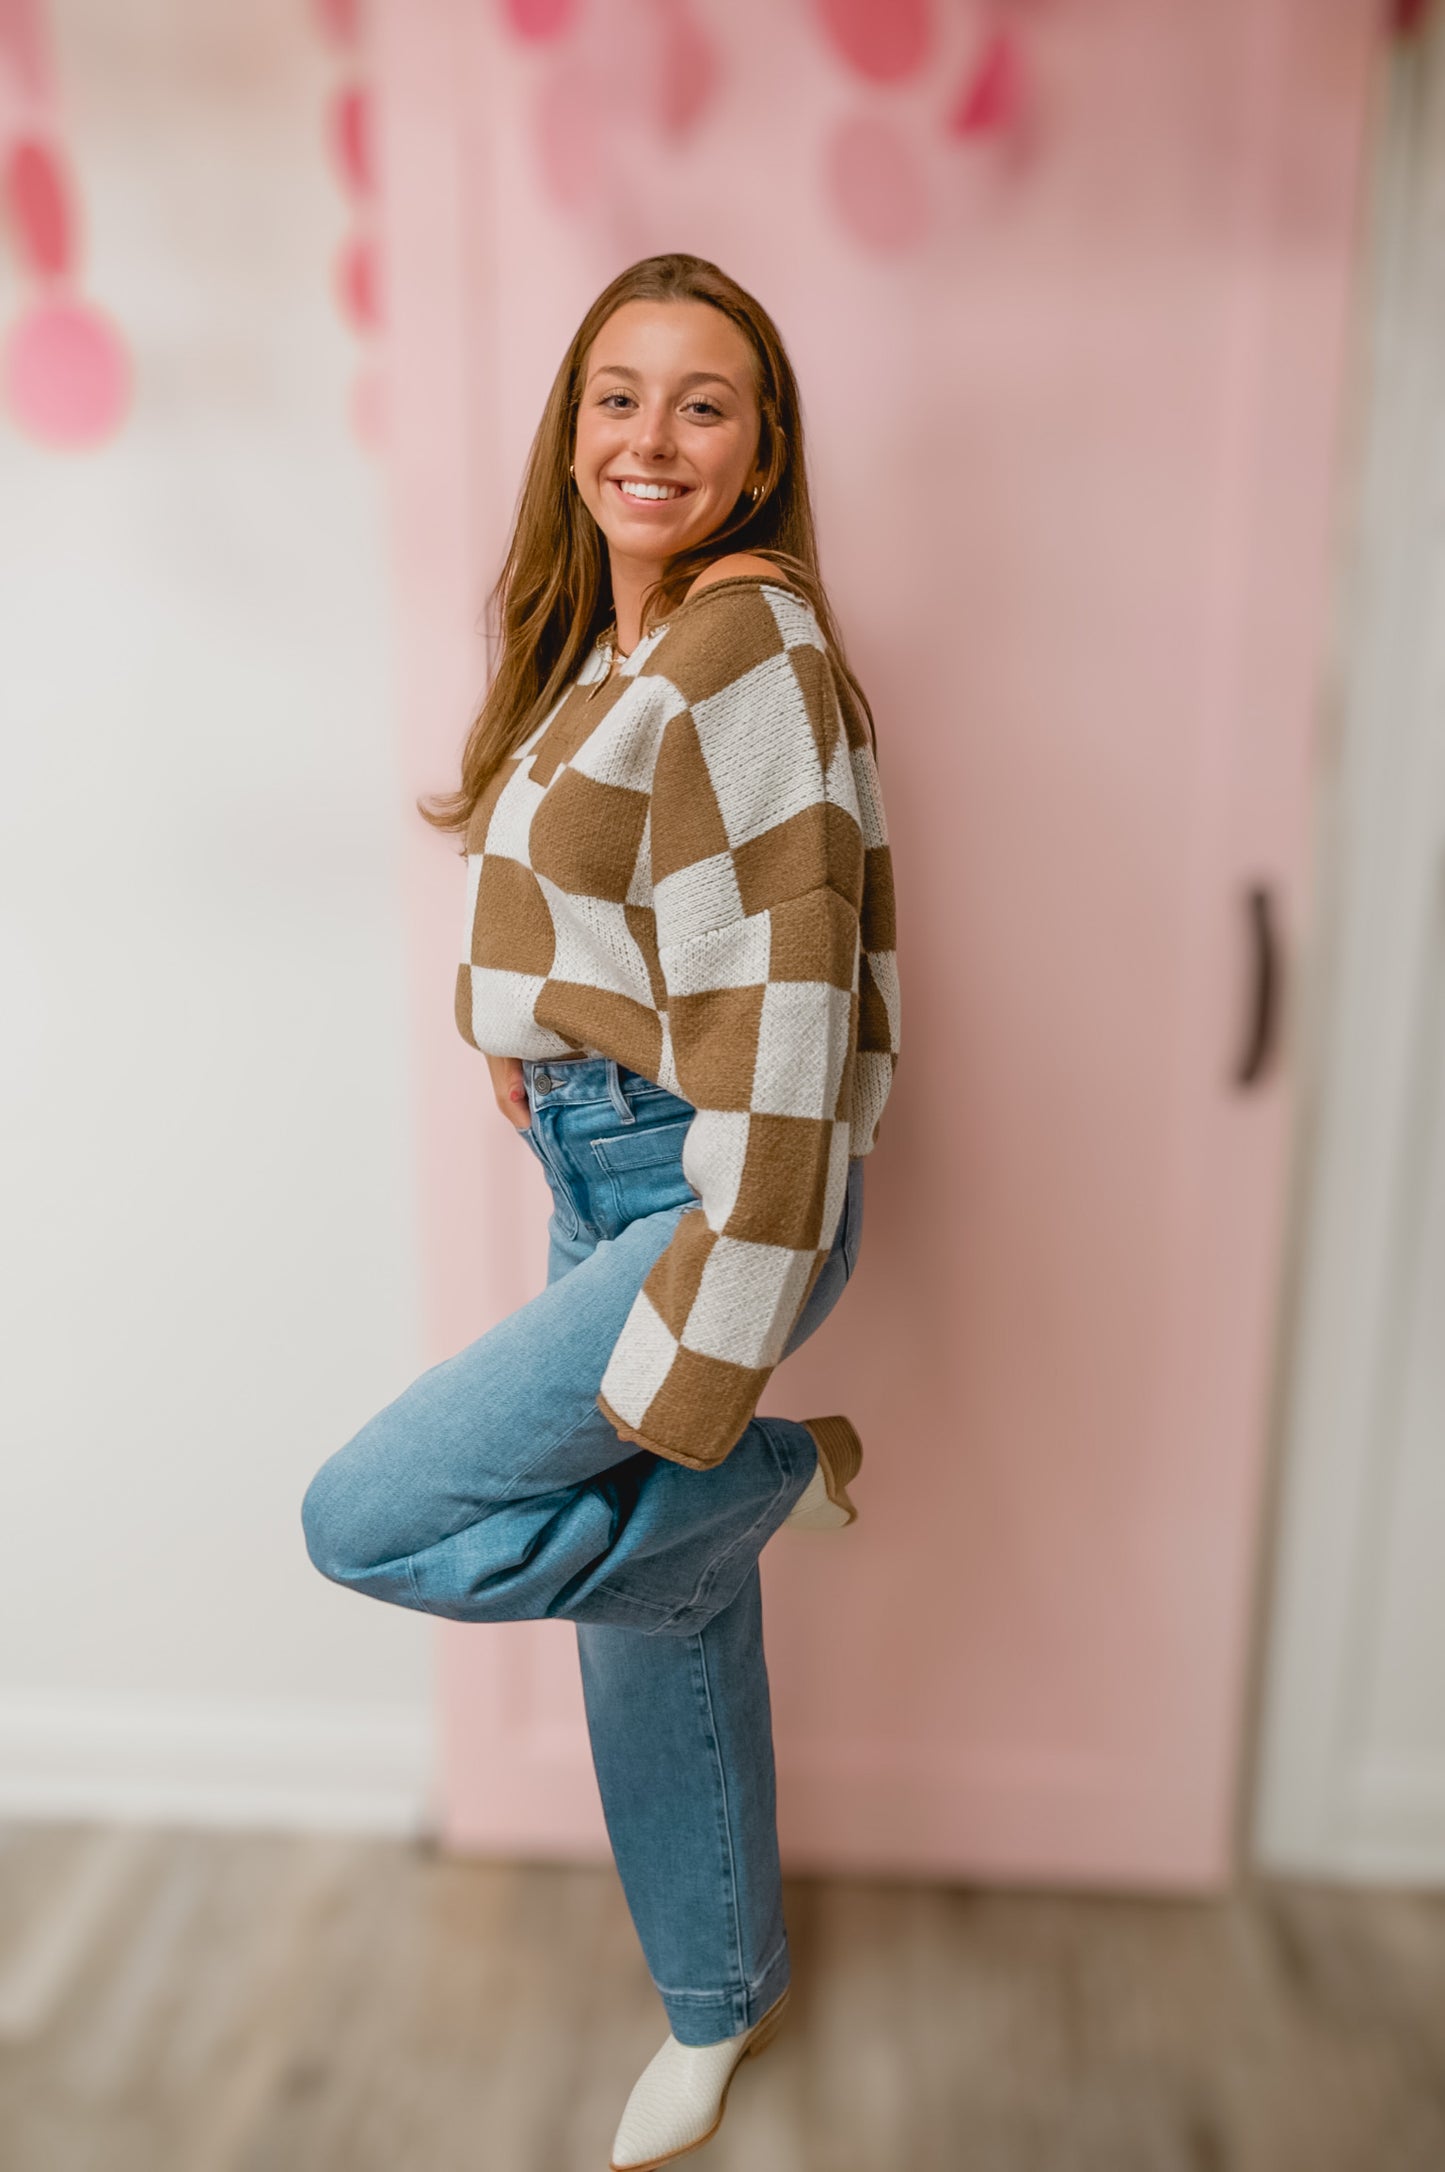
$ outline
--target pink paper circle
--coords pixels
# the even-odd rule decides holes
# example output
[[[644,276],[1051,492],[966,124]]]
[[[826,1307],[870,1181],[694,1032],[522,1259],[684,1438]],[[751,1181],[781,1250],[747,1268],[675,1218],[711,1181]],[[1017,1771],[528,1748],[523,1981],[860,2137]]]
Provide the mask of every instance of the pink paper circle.
[[[602,183],[606,166],[596,84],[585,69],[566,63],[552,72],[539,86],[533,117],[534,146],[546,191],[558,205],[568,209],[579,208]]]
[[[5,202],[25,265],[38,277],[56,277],[66,273],[72,262],[72,231],[68,192],[61,163],[47,145],[35,140],[23,140],[14,145],[4,163],[3,183]]]
[[[815,0],[824,31],[849,65],[859,74],[874,82],[897,82],[917,73],[929,59],[934,41],[929,0]]]
[[[379,369],[368,369],[359,374],[352,386],[350,402],[350,422],[353,433],[359,443],[369,452],[378,453],[384,448],[387,431],[387,391],[385,379]]]
[[[693,127],[715,95],[719,70],[715,48],[705,32],[680,5],[671,9],[661,25],[658,94],[659,117],[666,134],[682,137]]]
[[[368,91],[360,85],[351,85],[338,92],[332,102],[329,115],[329,134],[334,158],[344,183],[353,194],[363,198],[372,195],[375,184],[375,169],[372,102]]]
[[[343,313],[358,330],[369,331],[381,324],[383,310],[379,258],[375,245],[368,236],[358,235],[349,238],[343,245],[337,261],[337,288]]]
[[[357,42],[360,32],[360,0],[313,0],[315,14],[323,34],[333,43],[344,48],[351,47]]]
[[[577,0],[503,0],[503,15],[513,34],[527,42],[544,42],[562,35],[570,28],[577,11]]]
[[[1023,99],[1023,61],[1017,40],[1006,30],[994,34],[960,87],[945,119],[946,132],[959,138],[1006,132],[1018,121]]]
[[[46,39],[47,24],[38,0],[0,0],[0,53],[24,93],[32,99],[41,100],[50,96],[53,86],[53,74]]]
[[[908,141],[891,123],[875,115],[857,115],[842,122],[835,129],[827,147],[825,169],[828,191],[834,213],[847,231],[870,248],[889,253],[902,252],[923,238],[931,218],[925,175]]]
[[[109,319],[85,303],[45,302],[33,308],[11,328],[0,365],[5,401],[18,424],[33,437],[58,447],[79,448],[99,443],[118,427],[129,403],[132,374],[123,341]]]

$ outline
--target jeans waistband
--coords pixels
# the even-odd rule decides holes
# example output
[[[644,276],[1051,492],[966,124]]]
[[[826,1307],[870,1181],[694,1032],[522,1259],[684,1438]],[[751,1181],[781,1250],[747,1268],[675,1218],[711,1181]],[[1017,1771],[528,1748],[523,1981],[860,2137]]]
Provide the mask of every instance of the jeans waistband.
[[[566,1103],[581,1103],[610,1100],[620,1117],[626,1122],[636,1121],[631,1102],[638,1094],[664,1092],[656,1083],[610,1057],[597,1055],[551,1059],[522,1059],[525,1087],[530,1108]]]

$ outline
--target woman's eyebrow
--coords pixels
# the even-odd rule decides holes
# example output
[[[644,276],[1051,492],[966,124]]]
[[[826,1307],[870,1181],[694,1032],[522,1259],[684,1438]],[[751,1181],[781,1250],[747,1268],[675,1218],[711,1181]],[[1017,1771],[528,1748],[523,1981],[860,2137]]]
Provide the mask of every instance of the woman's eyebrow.
[[[736,386],[723,373],[703,371],[691,372],[680,381],[680,388],[685,389],[700,382],[714,382],[724,385],[731,391],[736,392]],[[596,366],[589,376],[612,374],[631,379],[635,382],[640,381],[640,373],[627,365],[605,364]]]

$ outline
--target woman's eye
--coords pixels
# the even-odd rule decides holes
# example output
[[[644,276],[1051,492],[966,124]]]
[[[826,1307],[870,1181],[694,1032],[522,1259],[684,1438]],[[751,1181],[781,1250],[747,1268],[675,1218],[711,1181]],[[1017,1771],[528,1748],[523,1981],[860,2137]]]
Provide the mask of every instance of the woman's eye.
[[[690,409],[703,412],[711,416],[721,416],[722,411],[716,404],[705,399],[700,398],[687,403]],[[604,408],[611,406],[615,402],[628,402],[632,396],[620,390],[602,396],[599,403]]]

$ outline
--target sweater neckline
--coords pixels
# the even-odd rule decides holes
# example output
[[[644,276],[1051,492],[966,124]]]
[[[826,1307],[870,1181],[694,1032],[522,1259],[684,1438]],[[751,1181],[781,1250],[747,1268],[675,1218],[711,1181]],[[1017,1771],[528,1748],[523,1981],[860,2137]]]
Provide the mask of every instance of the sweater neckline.
[[[785,593],[806,602],[802,591],[780,577],[752,574],[725,576],[693,591],[674,609],[673,617],[682,610],[702,602],[707,596],[734,586],[742,585],[780,588]]]
[[[670,616],[641,635],[631,651],[617,657],[619,667],[624,668],[649,644],[666,632],[680,613],[703,601],[713,593],[740,585],[775,588],[806,603],[808,599],[800,589],[782,579],[763,575],[748,574],[727,576],[709,583],[682,599]],[[599,685],[607,682],[612,672],[614,643],[599,636],[594,648],[605,658]]]

